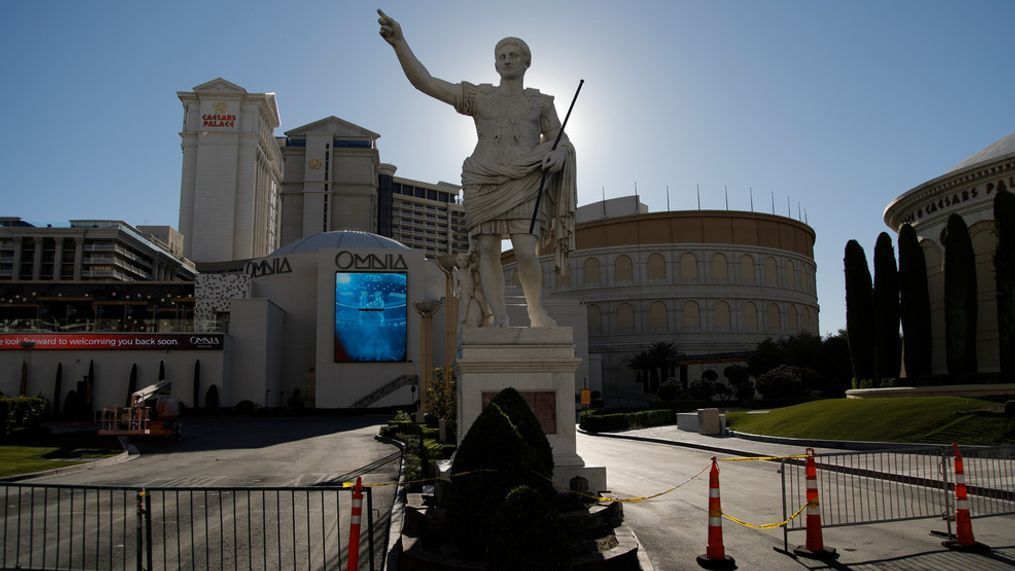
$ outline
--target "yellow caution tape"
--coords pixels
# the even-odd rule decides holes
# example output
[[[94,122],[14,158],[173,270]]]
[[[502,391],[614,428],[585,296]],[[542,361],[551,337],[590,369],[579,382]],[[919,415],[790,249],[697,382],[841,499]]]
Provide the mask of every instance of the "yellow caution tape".
[[[762,530],[767,529],[772,529],[782,527],[786,525],[796,518],[808,507],[808,503],[804,503],[799,509],[788,518],[780,522],[764,524],[753,524],[746,522],[726,513],[721,513],[722,517],[737,524],[753,529],[758,529]]]
[[[806,454],[796,454],[798,455],[776,456],[744,457],[736,457],[718,458],[719,461],[769,461],[787,459],[804,459],[809,456]]]
[[[688,478],[684,481],[660,492],[651,495],[628,498],[620,498],[599,496],[570,490],[565,490],[580,496],[599,502],[612,503],[636,503],[654,499],[672,492],[689,483],[707,471],[712,466],[708,464],[697,473]]]

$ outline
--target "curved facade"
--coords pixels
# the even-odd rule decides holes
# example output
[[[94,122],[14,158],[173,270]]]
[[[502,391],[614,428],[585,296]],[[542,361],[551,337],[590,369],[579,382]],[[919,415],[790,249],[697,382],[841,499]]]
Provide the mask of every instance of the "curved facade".
[[[588,309],[589,353],[601,355],[604,390],[612,396],[643,391],[625,360],[656,342],[671,342],[692,361],[721,373],[725,363],[735,363],[765,338],[786,336],[805,331],[818,332],[818,306],[815,286],[814,231],[807,225],[788,218],[758,213],[727,211],[681,211],[605,217],[578,223],[575,250],[571,255],[567,277],[555,276],[548,258],[544,263],[544,286],[558,296],[579,299]],[[507,279],[513,282],[513,265],[506,264]],[[700,379],[700,371],[691,370],[690,380]],[[607,209],[593,204],[584,209]]]
[[[994,231],[993,200],[996,192],[1011,191],[1015,185],[1015,132],[1001,139],[963,161],[944,174],[928,181],[904,193],[887,206],[884,215],[885,223],[897,233],[903,223],[910,223],[916,231],[926,257],[932,317],[933,357],[933,373],[946,374],[946,354],[944,336],[944,248],[940,236],[950,214],[956,213],[962,216],[969,228],[975,254],[978,291],[978,315],[977,354],[980,373],[999,371],[998,346],[998,328],[996,314],[996,287],[994,281],[993,255],[997,244]]]

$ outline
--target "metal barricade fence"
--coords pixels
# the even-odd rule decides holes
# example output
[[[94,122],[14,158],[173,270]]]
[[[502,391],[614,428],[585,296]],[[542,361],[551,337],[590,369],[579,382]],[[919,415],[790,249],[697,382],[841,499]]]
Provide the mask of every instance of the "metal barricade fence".
[[[875,451],[820,453],[815,455],[822,527],[850,526],[923,519],[941,519],[947,523],[947,535],[951,535],[951,522],[954,517],[954,479],[951,447],[925,446]],[[973,517],[987,517],[1015,513],[1015,446],[963,449],[967,485]],[[797,459],[783,459],[781,463],[783,510],[785,517],[806,501],[805,461]],[[784,545],[788,548],[788,533],[806,528],[805,520],[798,518],[784,526]]]
[[[43,569],[294,569],[337,569],[345,564],[349,546],[344,544],[348,531],[350,503],[340,501],[347,488],[325,486],[234,488],[151,488],[4,483],[2,493],[4,500],[0,568]],[[366,530],[359,545],[361,568],[373,571],[382,559],[375,552],[372,490],[366,487]]]

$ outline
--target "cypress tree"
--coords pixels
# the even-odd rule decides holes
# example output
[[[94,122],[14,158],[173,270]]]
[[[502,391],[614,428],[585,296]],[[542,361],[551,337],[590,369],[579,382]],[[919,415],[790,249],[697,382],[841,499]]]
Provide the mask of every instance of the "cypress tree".
[[[1004,378],[1010,379],[1015,376],[1015,195],[1004,189],[998,189],[995,195],[993,207],[998,242],[994,257],[997,310],[999,334],[999,352],[1001,373]]]
[[[932,341],[930,309],[926,262],[923,250],[920,246],[915,230],[908,224],[903,224],[899,233],[899,265],[900,315],[903,334],[905,370],[908,378],[913,379],[930,375],[932,368]]]
[[[901,351],[899,335],[900,323],[899,283],[894,251],[891,238],[886,232],[881,232],[877,238],[874,255],[875,359],[875,369],[874,376],[876,383],[899,378],[901,360]]]
[[[952,382],[962,382],[962,377],[977,373],[976,339],[977,329],[977,288],[975,268],[975,256],[967,226],[962,217],[957,214],[951,214],[948,219],[947,225],[941,236],[941,240],[945,247],[944,265],[945,275],[945,330],[948,374],[953,377]]]
[[[857,388],[863,386],[863,381],[874,378],[874,331],[873,298],[871,278],[864,250],[856,240],[850,240],[845,247],[844,265],[845,273],[847,335],[848,339],[855,383]]]

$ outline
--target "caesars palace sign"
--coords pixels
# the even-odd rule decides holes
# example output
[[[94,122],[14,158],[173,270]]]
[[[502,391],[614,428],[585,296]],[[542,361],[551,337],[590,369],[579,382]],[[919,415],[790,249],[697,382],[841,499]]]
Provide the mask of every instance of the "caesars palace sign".
[[[1015,175],[1005,176],[981,185],[977,185],[958,191],[948,193],[943,196],[934,197],[909,210],[901,219],[901,223],[912,224],[936,213],[946,211],[968,202],[992,196],[995,191],[1003,191],[1015,188]]]

